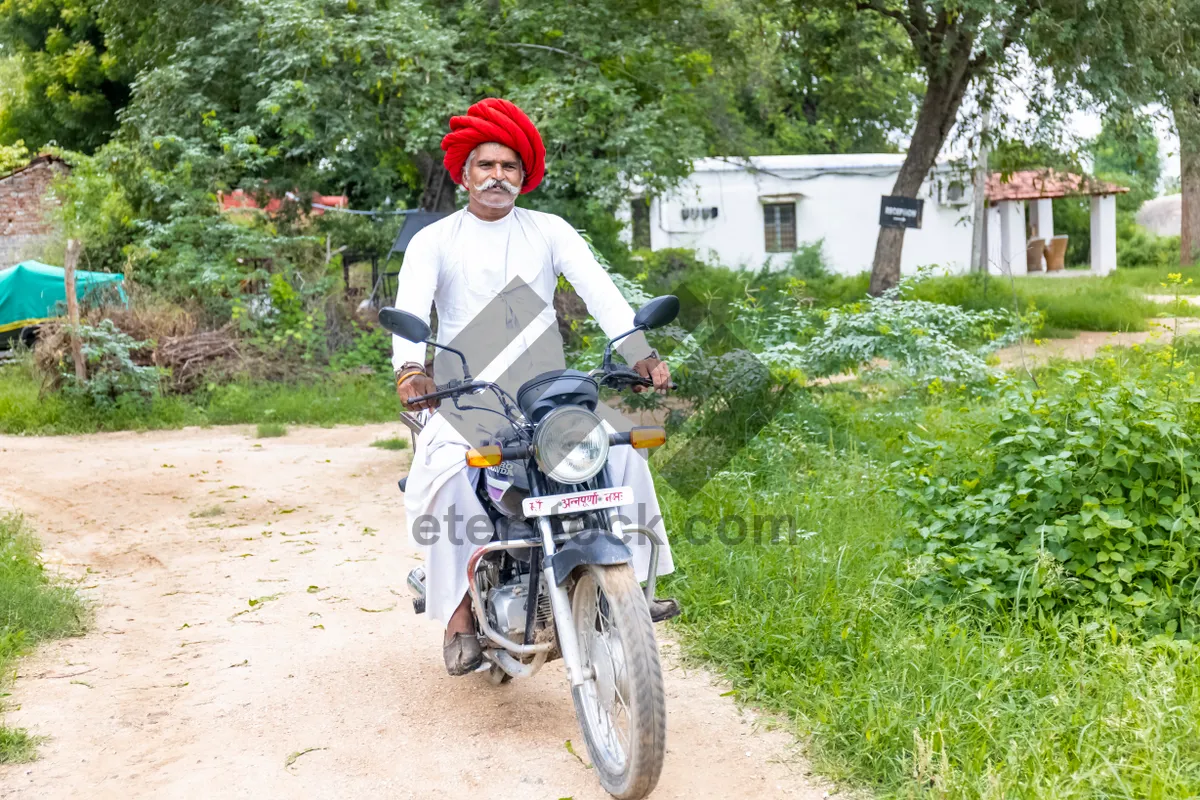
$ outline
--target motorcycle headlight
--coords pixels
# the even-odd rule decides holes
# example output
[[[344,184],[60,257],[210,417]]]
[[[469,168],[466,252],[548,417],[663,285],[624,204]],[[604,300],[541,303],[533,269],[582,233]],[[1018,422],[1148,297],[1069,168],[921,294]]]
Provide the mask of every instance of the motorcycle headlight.
[[[534,456],[541,470],[554,481],[566,484],[576,484],[584,482],[597,474],[605,465],[609,450],[608,434],[599,417],[586,409],[578,406],[564,406],[553,410],[539,423],[534,436]]]

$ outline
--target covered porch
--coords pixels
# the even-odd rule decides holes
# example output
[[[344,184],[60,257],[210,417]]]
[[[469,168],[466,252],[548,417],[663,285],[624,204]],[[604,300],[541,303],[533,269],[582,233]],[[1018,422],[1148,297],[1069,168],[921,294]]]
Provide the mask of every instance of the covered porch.
[[[987,209],[984,237],[989,270],[999,274],[1061,274],[1068,238],[1054,233],[1053,199],[1081,196],[1090,196],[1090,275],[1106,275],[1117,268],[1116,194],[1128,192],[1128,188],[1080,175],[1049,170],[1027,170],[1007,174],[995,172],[989,176],[986,189]]]

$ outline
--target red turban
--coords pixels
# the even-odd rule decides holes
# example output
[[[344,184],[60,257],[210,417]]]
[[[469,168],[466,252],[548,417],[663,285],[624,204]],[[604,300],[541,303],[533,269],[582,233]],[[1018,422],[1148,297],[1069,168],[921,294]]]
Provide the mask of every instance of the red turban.
[[[494,142],[507,146],[517,152],[520,157],[525,172],[521,192],[526,193],[537,187],[544,177],[546,151],[539,133],[527,115],[511,102],[498,98],[487,98],[471,106],[465,116],[455,116],[450,119],[451,132],[442,139],[441,146],[445,153],[444,164],[456,183],[462,185],[464,165],[471,152],[480,144]]]

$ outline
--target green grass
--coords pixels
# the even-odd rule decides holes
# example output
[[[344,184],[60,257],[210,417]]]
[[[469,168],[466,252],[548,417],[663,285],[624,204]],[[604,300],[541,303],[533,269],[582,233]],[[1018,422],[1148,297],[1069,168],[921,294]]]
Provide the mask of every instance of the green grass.
[[[96,407],[86,401],[56,393],[41,394],[27,362],[0,367],[0,433],[49,435],[94,433],[102,431],[168,429],[199,425],[255,424],[260,423],[310,425],[356,424],[396,420],[398,405],[390,380],[367,377],[331,376],[322,382],[301,384],[255,383],[232,383],[187,396],[156,397],[150,403],[126,403],[107,408]]]
[[[409,446],[408,440],[397,437],[380,439],[372,443],[371,446],[376,448],[393,451],[406,450]]]
[[[931,278],[918,284],[910,293],[913,298],[958,305],[968,309],[1013,308],[1015,290],[1017,307],[1023,313],[1034,307],[1043,313],[1045,328],[1097,331],[1139,331],[1147,329],[1146,319],[1158,313],[1158,306],[1143,297],[1147,290],[1123,279],[1084,277],[1027,277],[1012,279],[994,276],[954,276]]]
[[[285,436],[288,431],[287,427],[280,423],[272,422],[266,423],[258,423],[256,431],[256,438],[276,438]]]
[[[38,642],[48,639],[79,634],[85,627],[86,612],[83,603],[70,588],[53,583],[45,574],[37,557],[37,544],[21,516],[13,514],[0,516],[0,698],[5,684],[15,672],[15,660]],[[34,755],[36,740],[21,730],[15,730],[0,725],[0,764],[30,760]]]
[[[1174,273],[1181,274],[1183,282],[1190,278],[1194,281],[1190,286],[1180,286],[1180,294],[1200,294],[1200,266],[1186,268],[1173,267],[1155,268],[1122,268],[1104,279],[1115,284],[1137,288],[1151,294],[1174,294],[1174,288],[1166,289],[1161,285],[1168,282],[1168,275]]]
[[[926,612],[913,603],[904,588],[904,559],[894,545],[903,532],[903,509],[889,464],[895,459],[909,430],[938,441],[988,438],[996,410],[986,402],[952,401],[925,407],[910,398],[889,400],[852,387],[831,389],[800,405],[773,431],[750,447],[699,495],[686,502],[659,484],[678,573],[664,580],[662,592],[677,595],[686,611],[677,624],[686,652],[713,665],[731,680],[739,698],[788,714],[807,738],[816,770],[885,798],[1177,798],[1200,794],[1200,651],[1187,644],[1135,644],[1105,627],[1011,615],[984,615],[964,607]],[[749,519],[789,514],[790,541],[776,543],[687,541],[688,519],[694,534],[713,534],[713,521],[734,515]]]

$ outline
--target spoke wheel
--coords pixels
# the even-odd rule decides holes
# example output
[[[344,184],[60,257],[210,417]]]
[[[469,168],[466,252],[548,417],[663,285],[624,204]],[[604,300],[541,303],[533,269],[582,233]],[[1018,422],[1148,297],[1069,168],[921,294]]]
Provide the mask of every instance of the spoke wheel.
[[[665,693],[653,628],[643,593],[630,566],[589,566],[580,573],[572,595],[572,610],[578,636],[582,666],[589,678],[573,691],[576,712],[592,760],[603,787],[615,797],[625,800],[644,797],[654,789],[661,771],[665,749]]]

